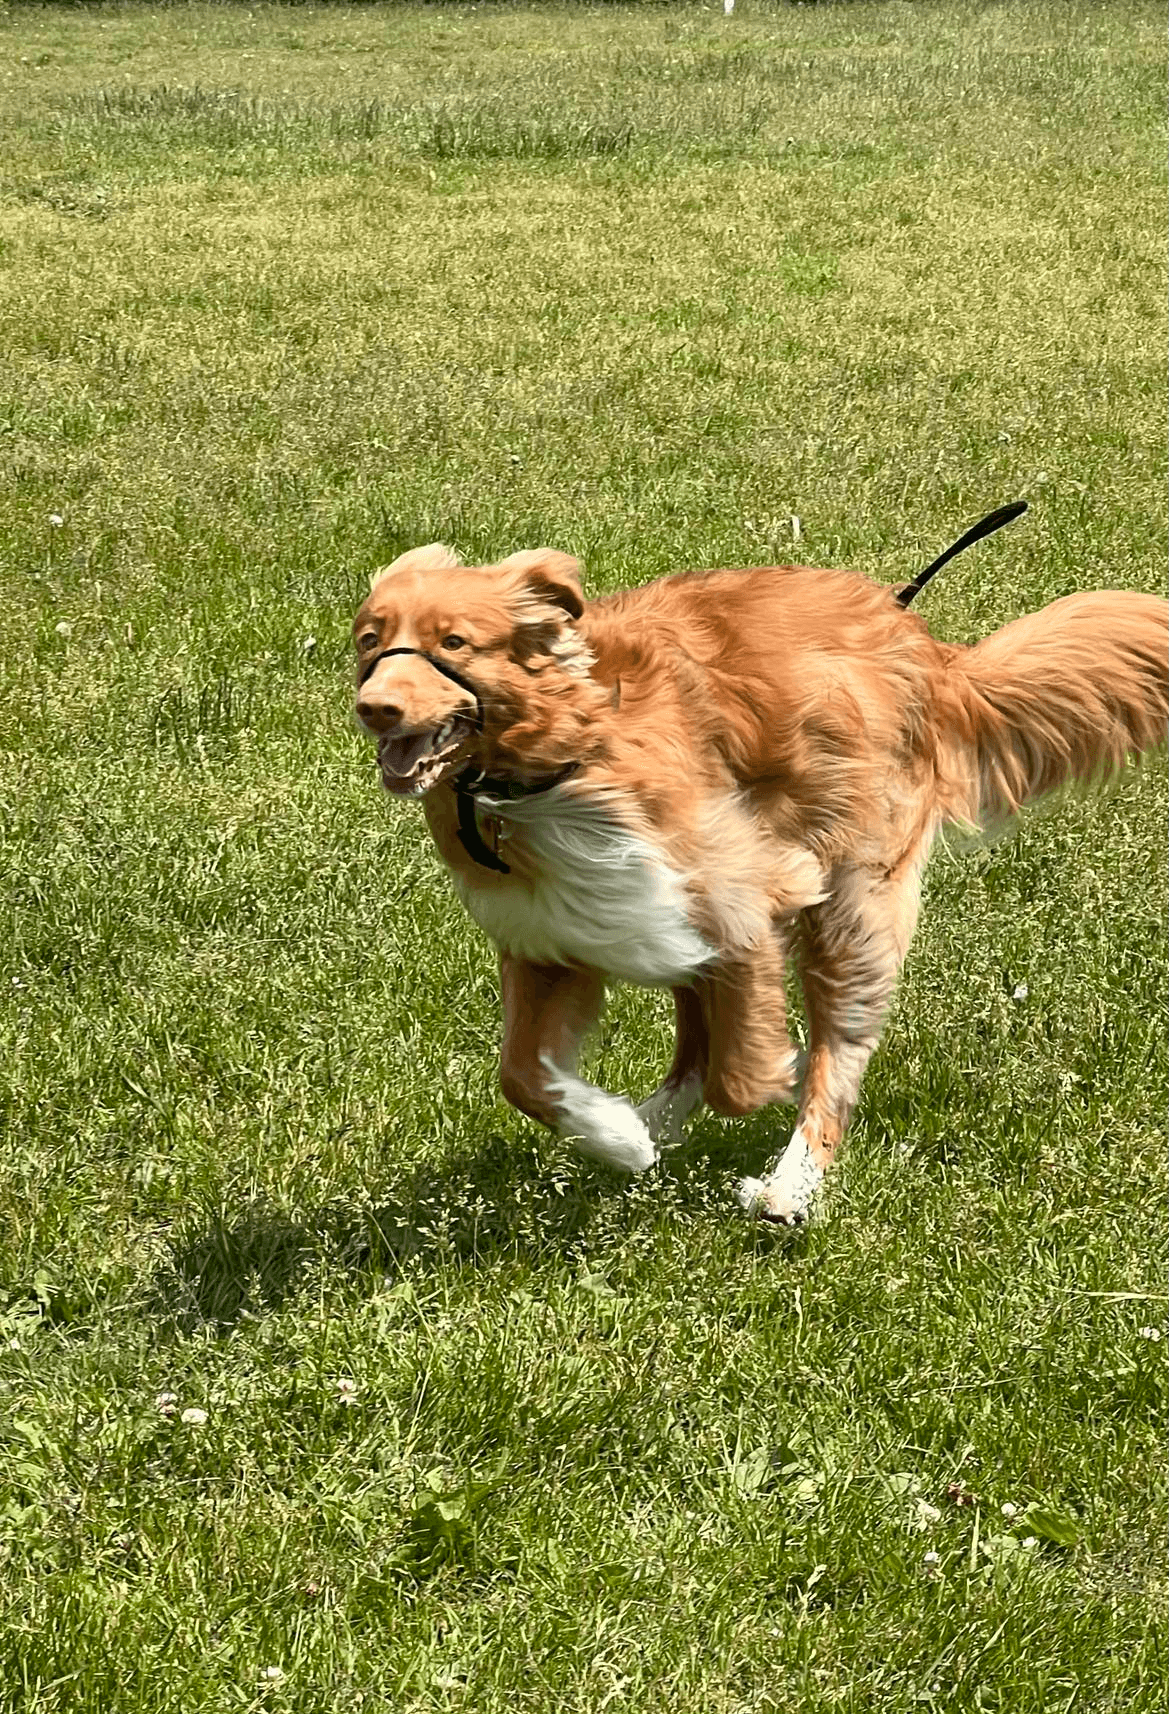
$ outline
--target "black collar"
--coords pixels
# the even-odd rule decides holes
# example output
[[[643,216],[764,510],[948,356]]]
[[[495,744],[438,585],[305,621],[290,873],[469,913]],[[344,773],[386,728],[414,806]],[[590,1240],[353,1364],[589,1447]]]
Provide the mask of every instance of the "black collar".
[[[580,763],[570,762],[549,777],[533,783],[502,777],[490,777],[472,765],[453,781],[456,794],[460,840],[468,854],[481,866],[500,873],[510,873],[509,865],[485,844],[479,832],[476,814],[476,798],[483,797],[506,801],[516,801],[545,793],[561,783],[578,770]]]

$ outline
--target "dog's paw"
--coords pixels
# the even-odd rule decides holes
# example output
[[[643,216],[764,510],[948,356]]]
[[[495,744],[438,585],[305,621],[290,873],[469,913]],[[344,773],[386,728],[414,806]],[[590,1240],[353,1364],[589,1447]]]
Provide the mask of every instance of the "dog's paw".
[[[651,1133],[632,1107],[621,1098],[607,1097],[604,1112],[593,1112],[588,1129],[580,1125],[569,1132],[581,1152],[616,1169],[635,1174],[647,1170],[658,1159],[658,1149]]]
[[[557,1110],[556,1128],[561,1136],[575,1143],[581,1152],[621,1171],[640,1174],[656,1162],[658,1153],[653,1137],[643,1120],[624,1097],[613,1095],[567,1072],[559,1070],[550,1059],[544,1059],[548,1092],[555,1101]]]
[[[677,1145],[683,1138],[683,1124],[702,1103],[702,1080],[698,1074],[693,1074],[676,1086],[666,1082],[636,1108],[636,1112],[646,1126],[652,1139],[660,1148]]]
[[[737,1188],[737,1197],[742,1207],[756,1219],[772,1224],[792,1227],[802,1225],[808,1221],[813,1199],[823,1179],[823,1170],[814,1162],[802,1133],[798,1128],[773,1171],[761,1178],[744,1178]]]
[[[796,1227],[807,1223],[809,1208],[777,1195],[775,1186],[766,1179],[746,1177],[736,1185],[736,1197],[741,1207],[754,1219],[777,1226]]]

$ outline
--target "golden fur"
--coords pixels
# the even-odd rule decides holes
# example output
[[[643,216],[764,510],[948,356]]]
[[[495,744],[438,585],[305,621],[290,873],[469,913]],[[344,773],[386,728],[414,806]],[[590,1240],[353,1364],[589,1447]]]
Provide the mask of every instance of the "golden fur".
[[[1166,737],[1167,603],[1143,594],[1107,592],[1069,596],[966,649],[941,643],[884,588],[852,573],[783,567],[686,573],[592,602],[583,600],[575,560],[549,549],[516,554],[496,565],[467,569],[438,544],[404,555],[377,577],[354,626],[359,655],[358,717],[378,738],[386,787],[421,799],[434,840],[464,902],[500,944],[505,1025],[502,1078],[508,1100],[607,1159],[638,1170],[700,1100],[729,1115],[794,1097],[801,1064],[786,1031],[783,982],[786,951],[797,950],[811,1025],[795,1134],[783,1157],[742,1189],[743,1201],[768,1220],[799,1221],[844,1132],[915,925],[922,865],[942,824],[988,825],[1056,786],[1109,773]],[[578,1045],[599,1011],[606,979],[621,976],[673,986],[678,1014],[678,1050],[667,1082],[638,1110],[576,1078]],[[479,805],[477,828],[507,859],[507,875],[478,864],[459,840],[455,779],[467,768],[536,788],[572,763],[577,770],[547,791]]]

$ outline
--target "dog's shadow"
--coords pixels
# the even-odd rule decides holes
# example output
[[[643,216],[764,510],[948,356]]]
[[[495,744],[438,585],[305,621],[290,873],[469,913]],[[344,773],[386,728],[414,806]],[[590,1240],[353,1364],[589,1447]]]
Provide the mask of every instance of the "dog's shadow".
[[[150,1309],[186,1331],[209,1326],[223,1330],[277,1310],[323,1268],[339,1269],[375,1284],[407,1269],[471,1268],[483,1270],[513,1263],[535,1266],[579,1260],[598,1215],[628,1226],[659,1217],[663,1201],[682,1217],[724,1208],[727,1221],[735,1217],[732,1180],[756,1167],[775,1141],[760,1117],[728,1127],[701,1120],[683,1145],[667,1153],[655,1177],[630,1181],[590,1162],[548,1138],[489,1136],[455,1148],[440,1165],[422,1165],[389,1184],[376,1186],[367,1201],[328,1202],[292,1213],[259,1196],[242,1207],[209,1211],[175,1238],[169,1256],[156,1274]],[[759,1229],[742,1220],[744,1243],[761,1242]]]

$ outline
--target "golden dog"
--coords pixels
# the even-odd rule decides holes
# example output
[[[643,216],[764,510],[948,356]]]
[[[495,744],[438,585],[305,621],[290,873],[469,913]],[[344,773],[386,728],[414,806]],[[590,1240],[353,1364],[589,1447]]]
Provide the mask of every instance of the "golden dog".
[[[499,947],[504,1017],[501,1084],[508,1101],[618,1168],[640,1172],[701,1102],[728,1116],[798,1097],[798,1120],[788,1147],[739,1197],[761,1219],[801,1222],[848,1123],[916,923],[922,869],[941,825],[986,826],[1063,783],[1106,775],[1165,738],[1169,693],[1167,603],[1139,593],[1073,594],[967,648],[940,644],[888,589],[853,573],[782,567],[683,574],[586,603],[572,557],[542,548],[471,569],[437,543],[402,555],[378,575],[356,621],[359,721],[376,736],[383,782],[394,795],[421,798],[431,833],[465,907]],[[667,1080],[639,1108],[578,1078],[577,1052],[612,979],[672,987],[677,1011],[677,1050]],[[784,966],[789,944],[797,946],[811,1032],[806,1057],[795,1050],[785,1023]]]

